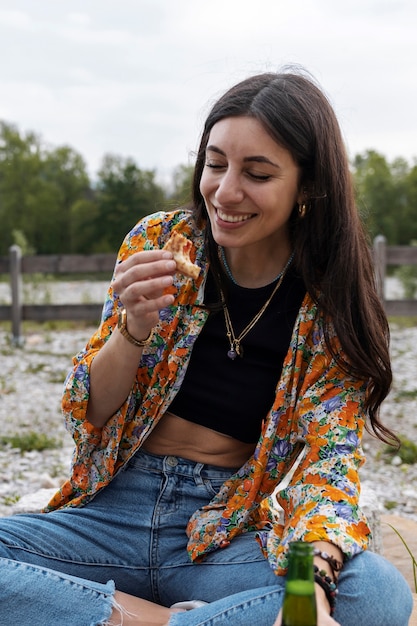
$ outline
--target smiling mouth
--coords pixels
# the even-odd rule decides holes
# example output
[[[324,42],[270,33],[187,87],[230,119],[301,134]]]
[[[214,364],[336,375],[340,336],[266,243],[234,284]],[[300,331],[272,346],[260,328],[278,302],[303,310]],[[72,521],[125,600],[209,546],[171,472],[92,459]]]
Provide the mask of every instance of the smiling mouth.
[[[244,222],[254,217],[254,214],[239,215],[233,214],[228,214],[219,209],[217,209],[217,214],[219,218],[223,221],[230,223],[235,223]]]

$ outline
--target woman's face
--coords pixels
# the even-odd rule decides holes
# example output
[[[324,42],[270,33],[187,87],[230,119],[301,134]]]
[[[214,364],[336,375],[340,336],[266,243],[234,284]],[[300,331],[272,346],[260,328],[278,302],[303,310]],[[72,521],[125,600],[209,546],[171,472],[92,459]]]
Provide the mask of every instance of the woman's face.
[[[296,201],[301,202],[301,194],[299,190],[300,170],[289,151],[277,144],[258,121],[251,117],[242,116],[225,118],[215,124],[211,130],[207,144],[205,164],[200,183],[200,190],[205,202],[214,238],[219,245],[226,247],[243,247],[261,243],[269,249],[269,244],[276,245],[288,242],[288,222]]]

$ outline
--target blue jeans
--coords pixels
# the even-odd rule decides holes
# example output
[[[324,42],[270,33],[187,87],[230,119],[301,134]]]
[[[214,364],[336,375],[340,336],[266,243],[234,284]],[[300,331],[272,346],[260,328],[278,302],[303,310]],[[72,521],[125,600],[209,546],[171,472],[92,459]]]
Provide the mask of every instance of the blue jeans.
[[[229,547],[211,554],[200,564],[191,563],[186,552],[187,537],[184,530],[191,514],[209,501],[233,470],[197,463],[171,456],[161,457],[140,451],[102,492],[83,508],[59,510],[48,514],[21,515],[0,519],[0,625],[39,626],[63,625],[68,626],[99,625],[111,614],[114,588],[168,606],[181,600],[200,599],[210,603],[205,607],[174,615],[169,622],[174,626],[227,624],[232,626],[273,624],[282,602],[284,580],[274,574],[261,553],[253,533],[246,533],[234,539]],[[406,626],[411,610],[411,594],[407,584],[397,570],[381,557],[364,552],[346,564],[340,577],[339,592],[335,617],[345,626],[364,624],[368,626]]]

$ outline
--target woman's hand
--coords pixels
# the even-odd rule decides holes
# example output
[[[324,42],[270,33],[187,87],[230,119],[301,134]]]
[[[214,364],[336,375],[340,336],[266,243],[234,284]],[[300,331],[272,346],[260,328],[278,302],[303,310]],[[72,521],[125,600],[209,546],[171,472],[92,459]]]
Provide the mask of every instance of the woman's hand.
[[[172,284],[176,265],[171,253],[163,250],[150,250],[135,253],[116,267],[115,278],[113,284],[114,291],[120,299],[126,309],[129,333],[137,339],[143,339],[148,336],[150,332],[159,320],[159,311],[173,302],[174,298],[172,294],[164,294],[164,289]]]

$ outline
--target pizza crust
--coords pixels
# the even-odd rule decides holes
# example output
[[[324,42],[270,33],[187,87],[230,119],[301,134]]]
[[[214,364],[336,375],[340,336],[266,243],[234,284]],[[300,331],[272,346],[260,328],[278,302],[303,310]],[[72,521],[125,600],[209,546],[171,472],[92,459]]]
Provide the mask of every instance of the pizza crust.
[[[176,262],[178,271],[185,275],[194,279],[198,278],[200,271],[200,267],[193,263],[190,257],[190,253],[193,246],[192,242],[177,231],[173,231],[168,241],[165,245],[163,249],[170,251],[172,253],[173,257]]]

